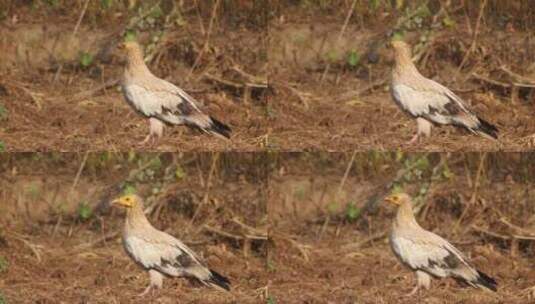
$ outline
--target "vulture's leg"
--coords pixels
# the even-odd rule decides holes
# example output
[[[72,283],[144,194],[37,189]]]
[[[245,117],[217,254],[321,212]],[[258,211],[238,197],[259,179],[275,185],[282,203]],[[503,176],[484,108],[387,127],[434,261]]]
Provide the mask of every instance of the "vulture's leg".
[[[425,137],[429,137],[431,134],[432,123],[425,119],[420,117],[418,117],[417,120],[417,131],[418,135],[424,135]]]
[[[149,272],[150,278],[150,282],[146,289],[138,296],[142,296],[146,295],[149,291],[153,294],[154,293],[154,289],[161,289],[163,285],[163,275],[157,271],[150,269]]]
[[[408,294],[405,296],[412,296],[420,290],[420,287],[424,287],[425,289],[429,289],[431,280],[431,276],[426,273],[418,270],[416,273],[417,280],[417,284],[412,291]]]
[[[422,135],[428,137],[430,137],[432,124],[424,118],[419,117],[416,119],[417,125],[417,131],[416,133],[411,139],[408,143],[410,145],[415,144],[419,139]]]
[[[156,118],[151,117],[149,120],[150,129],[149,133],[145,138],[140,144],[140,145],[144,145],[148,143],[150,141],[153,145],[156,141],[156,139],[162,137],[163,133],[164,125],[165,124]]]

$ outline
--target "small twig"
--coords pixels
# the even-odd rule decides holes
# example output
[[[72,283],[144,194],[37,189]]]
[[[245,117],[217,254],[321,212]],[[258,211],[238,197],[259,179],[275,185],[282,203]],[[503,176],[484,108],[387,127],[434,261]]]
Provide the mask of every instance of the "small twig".
[[[480,184],[480,180],[484,166],[487,155],[487,153],[483,153],[482,156],[480,156],[478,168],[474,182],[472,194],[470,200],[468,204],[464,209],[461,215],[457,221],[455,226],[454,231],[457,231],[460,225],[460,224],[466,215],[471,205],[475,203],[477,197],[478,191]]]
[[[98,93],[101,91],[105,90],[116,85],[120,83],[120,79],[118,77],[117,79],[113,79],[108,81],[105,83],[100,85],[95,88],[94,88],[81,92],[75,94],[70,97],[65,98],[63,98],[68,100],[68,102],[75,102],[93,97]]]
[[[79,168],[73,181],[73,184],[71,185],[70,194],[72,195],[73,192],[75,188],[76,187],[82,172],[85,166],[86,162],[87,161],[89,152],[87,152],[85,153]]]
[[[350,19],[352,15],[355,10],[355,5],[356,7],[357,0],[353,0],[353,2],[347,14],[343,25],[341,29],[337,38],[336,43],[337,44],[340,42],[343,35],[346,29]],[[330,68],[331,64],[329,61],[320,79],[320,84],[324,79]]]
[[[206,224],[204,226],[203,224],[203,229],[207,230],[211,232],[225,237],[230,238],[237,240],[244,240],[244,237],[238,235],[232,234],[228,232],[210,226]]]
[[[527,82],[531,84],[535,84],[535,79],[532,79],[518,74],[512,71],[504,65],[502,65],[501,64],[500,69],[511,77],[517,80]]]
[[[213,7],[211,17],[209,24],[208,29],[206,36],[205,42],[202,48],[194,62],[190,71],[186,77],[186,82],[190,78],[193,72],[199,63],[201,59],[204,54],[208,49],[211,34],[213,25],[218,7],[219,7],[220,0],[216,0],[216,1]]]
[[[203,199],[197,207],[190,221],[190,226],[191,226],[197,217],[200,212],[201,208],[208,202],[209,194],[210,194],[212,177],[213,177],[217,163],[219,159],[219,153],[214,153],[216,154],[212,156],[212,162],[206,183],[205,188],[205,193],[203,197]]]
[[[502,239],[507,240],[514,240],[512,239],[524,240],[535,241],[535,236],[528,236],[513,234],[509,235],[506,235],[487,230],[475,225],[470,226],[472,229],[485,234],[489,235],[493,237]]]
[[[18,236],[13,233],[11,233],[11,236],[16,239],[20,241],[30,249],[35,256],[39,264],[42,261],[41,256],[39,250],[41,250],[45,247],[41,245],[37,245],[32,243],[20,236]]]
[[[73,40],[77,32],[85,14],[90,0],[86,0],[86,1],[77,21],[77,22],[69,39],[69,44],[72,45]],[[62,70],[64,63],[61,63],[54,76],[53,81],[54,82],[56,82]]]
[[[479,30],[481,21],[483,14],[483,12],[486,6],[487,2],[487,0],[483,0],[480,5],[479,13],[478,16],[473,34],[472,42],[469,48],[465,54],[457,70],[455,79],[458,76],[462,68],[468,59],[469,55],[473,52],[476,47],[478,34],[479,34]]]
[[[78,245],[77,248],[80,249],[85,249],[93,247],[98,245],[101,243],[106,242],[115,238],[121,234],[121,231],[115,231],[111,233],[110,233],[99,238],[91,242],[86,243]]]
[[[474,72],[474,73],[471,74],[472,77],[485,82],[492,84],[492,85],[501,86],[505,88],[519,87],[534,88],[535,88],[535,83],[533,84],[524,83],[514,82],[507,83],[492,79]]]
[[[279,85],[287,89],[292,93],[297,96],[306,109],[309,109],[309,104],[308,100],[313,100],[314,98],[311,93],[304,92],[297,89],[288,84],[282,82],[274,81],[276,82],[271,82],[272,85]]]
[[[368,238],[358,242],[345,245],[341,248],[344,250],[348,250],[349,251],[359,249],[363,246],[368,244],[369,243],[385,238],[388,234],[386,230],[382,232],[378,233],[369,237]]]
[[[348,100],[352,98],[358,97],[370,91],[385,85],[389,81],[389,77],[385,77],[381,79],[364,87],[357,90],[354,90],[346,92],[342,94],[334,99],[334,102],[342,102]]]
[[[253,239],[267,240],[267,231],[260,230],[254,227],[252,227],[242,222],[238,219],[233,217],[232,221],[237,224],[242,228],[248,231],[248,235],[247,233],[246,237]]]
[[[276,234],[271,236],[271,238],[278,238],[287,241],[299,251],[305,261],[308,262],[309,260],[309,255],[308,253],[311,248],[311,246],[302,244],[293,239],[289,236],[284,235],[280,233],[276,233]]]
[[[337,192],[337,198],[338,200],[341,193],[347,179],[349,173],[353,165],[356,155],[357,151],[355,150],[352,155],[350,160],[346,167],[346,169],[342,178],[339,185]]]

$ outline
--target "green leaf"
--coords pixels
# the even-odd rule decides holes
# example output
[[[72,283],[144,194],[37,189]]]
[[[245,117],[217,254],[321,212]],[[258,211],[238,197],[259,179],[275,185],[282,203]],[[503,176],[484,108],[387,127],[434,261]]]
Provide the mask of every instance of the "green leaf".
[[[425,3],[421,5],[417,8],[415,15],[418,17],[424,18],[427,17],[431,16],[432,14],[430,10],[426,4]]]
[[[375,11],[376,10],[377,10],[380,4],[380,0],[369,0],[369,5],[371,9]]]
[[[448,16],[446,16],[442,21],[442,22],[446,27],[451,28],[455,27],[456,23],[455,20],[452,19]]]
[[[0,304],[7,304],[7,302],[2,294],[0,292]]]
[[[392,41],[400,41],[404,40],[404,33],[401,31],[397,31],[393,34]]]
[[[415,164],[414,163],[414,168],[417,169],[424,171],[425,170],[429,167],[429,161],[427,157],[422,157],[418,159],[417,160]]]
[[[273,261],[269,260],[268,259],[267,265],[268,271],[271,272],[275,272],[277,268],[276,267],[276,266]]]
[[[109,9],[113,4],[113,0],[100,0],[101,6],[101,7],[105,9]]]
[[[181,166],[177,166],[176,170],[175,171],[175,176],[177,180],[179,180],[183,179],[186,175],[186,174]]]
[[[275,304],[277,303],[274,297],[270,295],[267,300],[267,304]]]
[[[160,6],[161,5],[156,5],[152,10],[149,15],[151,17],[156,18],[154,19],[160,18],[163,14],[163,12]]]
[[[162,167],[162,163],[159,157],[154,157],[150,162],[150,168],[154,170],[157,170],[161,168]]]
[[[402,193],[403,191],[403,187],[399,184],[396,183],[393,187],[391,193],[394,194]]]
[[[358,52],[355,50],[353,50],[349,52],[348,56],[347,61],[350,66],[355,67],[359,64],[360,60],[360,56]]]
[[[449,179],[451,179],[454,175],[451,171],[449,167],[445,164],[443,168],[442,174],[444,178]]]
[[[131,185],[127,185],[123,190],[123,195],[128,195],[135,194],[137,192],[135,187]]]
[[[5,105],[0,104],[0,121],[2,120],[6,120],[8,115],[6,107],[3,106]]]
[[[127,30],[125,34],[124,40],[125,42],[136,41],[136,36],[137,36],[135,31],[133,30]]]
[[[327,207],[329,214],[334,215],[339,212],[339,205],[338,203],[333,201]]]
[[[304,188],[303,187],[299,187],[299,188],[295,190],[294,195],[297,199],[302,201],[303,200],[305,199],[306,192]]]
[[[1,256],[0,257],[0,273],[7,272],[9,264],[6,259],[5,257]]]
[[[335,50],[331,50],[326,53],[327,60],[331,62],[335,62],[339,60],[340,58],[340,54]]]
[[[93,56],[90,53],[86,52],[82,52],[80,58],[80,63],[82,66],[87,68],[88,67],[92,64],[93,60]]]
[[[352,222],[359,218],[361,210],[360,208],[356,207],[356,205],[354,202],[350,202],[347,206],[346,213],[346,217],[348,221]]]
[[[89,219],[92,215],[92,210],[89,205],[85,202],[81,202],[83,203],[80,203],[78,211],[79,218],[84,221]]]
[[[0,152],[5,152],[6,148],[5,144],[4,142],[0,140]]]

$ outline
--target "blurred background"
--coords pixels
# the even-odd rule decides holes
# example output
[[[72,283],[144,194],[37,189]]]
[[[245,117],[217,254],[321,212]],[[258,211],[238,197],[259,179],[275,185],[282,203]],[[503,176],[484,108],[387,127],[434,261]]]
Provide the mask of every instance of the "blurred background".
[[[137,39],[144,46],[146,63],[154,74],[178,85],[200,101],[207,111],[233,127],[236,135],[232,143],[234,148],[241,150],[259,150],[264,144],[260,137],[266,134],[267,44],[267,1],[215,0],[184,1],[164,0],[29,0],[0,0],[0,51],[4,54],[0,67],[0,150],[15,151],[57,151],[116,150],[125,151],[146,132],[146,122],[135,114],[124,101],[117,85],[123,70],[124,59],[115,47],[126,37]],[[223,150],[226,144],[218,141],[199,143],[197,133],[189,131],[180,132],[181,128],[172,128],[157,148],[164,151],[175,150],[178,143],[182,150],[200,149]],[[103,120],[106,124],[95,124]]]
[[[427,303],[527,303],[535,297],[535,178],[535,154],[503,153],[390,153],[371,152],[367,153],[314,153],[280,154],[273,158],[268,206],[271,246],[269,250],[268,267],[271,281],[273,301],[288,303],[413,303],[420,301]],[[431,289],[422,293],[420,298],[403,297],[415,286],[414,274],[399,263],[391,251],[387,238],[396,211],[394,207],[383,203],[384,195],[404,191],[414,198],[416,217],[421,226],[444,237],[467,255],[478,268],[497,279],[500,292],[495,295],[460,286],[452,280],[433,280]]]
[[[164,288],[158,295],[159,303],[174,303],[178,300],[189,303],[259,303],[266,297],[267,287],[266,259],[267,255],[267,179],[268,159],[265,154],[227,153],[186,153],[182,154],[132,153],[127,154],[103,153],[70,154],[56,153],[0,154],[0,303],[57,303],[58,299],[71,303],[145,303],[148,299],[135,297],[148,285],[148,275],[129,259],[123,249],[120,241],[124,220],[124,211],[109,206],[110,201],[123,194],[136,193],[145,199],[146,214],[154,226],[180,239],[206,260],[211,267],[230,278],[233,288],[232,295],[194,286],[184,279],[166,280]]]
[[[274,92],[271,114],[273,131],[271,146],[325,149],[337,151],[354,149],[365,150],[376,148],[393,149],[408,140],[415,127],[393,103],[389,93],[390,72],[393,61],[393,52],[384,45],[393,37],[404,39],[412,46],[416,65],[423,75],[444,84],[471,104],[474,111],[497,125],[501,132],[501,148],[514,151],[531,150],[534,146],[535,124],[533,120],[535,96],[535,40],[532,35],[535,28],[535,8],[530,0],[505,1],[493,0],[305,0],[281,1],[273,0],[269,20],[269,71]],[[444,133],[464,133],[442,127],[434,132],[439,135],[415,147],[405,147],[411,151],[457,151],[462,148],[469,151],[495,151],[499,148],[495,143],[476,138],[469,142],[449,139]]]

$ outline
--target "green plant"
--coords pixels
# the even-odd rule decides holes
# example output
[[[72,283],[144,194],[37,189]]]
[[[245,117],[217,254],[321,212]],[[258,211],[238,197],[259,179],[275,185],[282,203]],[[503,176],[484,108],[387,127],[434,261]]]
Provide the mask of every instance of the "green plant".
[[[0,121],[5,120],[8,118],[8,112],[4,105],[0,104]]]
[[[368,2],[369,6],[372,10],[373,11],[377,10],[379,8],[380,4],[381,1],[379,0],[369,0]]]
[[[81,202],[78,209],[78,217],[83,221],[85,221],[91,218],[92,214],[92,210],[90,206],[85,202]]]
[[[3,294],[0,293],[0,304],[6,304],[7,303],[3,295]]]
[[[331,50],[326,53],[327,60],[332,63],[336,62],[340,60],[340,54],[335,50]]]
[[[0,140],[0,152],[4,152],[6,148],[5,144],[4,142]]]
[[[454,20],[448,16],[446,16],[442,21],[443,25],[448,28],[452,28],[456,26],[456,24],[455,20]]]
[[[134,30],[127,30],[125,34],[124,39],[125,42],[134,41],[136,40],[136,34]]]
[[[351,202],[347,204],[346,211],[346,218],[349,222],[353,222],[359,218],[361,211],[361,209],[357,207],[355,203],[353,202]]]
[[[267,267],[269,272],[274,272],[276,271],[276,267],[274,263],[272,262],[274,261],[268,260],[267,263]]]
[[[41,189],[40,188],[36,183],[30,183],[26,189],[28,194],[32,200],[37,200],[39,197],[41,193]]]
[[[329,203],[327,207],[328,211],[330,215],[334,215],[338,214],[340,208],[339,208],[340,206],[338,202],[332,201],[334,202]]]
[[[94,58],[92,57],[94,56],[87,52],[82,52],[80,56],[80,65],[85,68],[89,67],[93,62]]]
[[[178,164],[175,170],[175,176],[177,180],[181,180],[186,177],[186,174],[183,168],[179,165]]]
[[[295,190],[294,195],[297,199],[301,201],[305,199],[306,193],[306,189],[305,191],[304,187],[300,186]]]
[[[123,195],[128,195],[135,194],[137,192],[135,187],[132,185],[128,184],[124,187],[123,191]]]
[[[0,257],[0,273],[7,272],[7,271],[9,264],[6,259],[5,257],[1,256]]]
[[[360,55],[357,50],[351,50],[348,55],[347,60],[348,65],[352,67],[355,67],[359,65],[360,61]]]
[[[274,297],[273,296],[269,296],[267,300],[267,304],[275,304],[277,303]]]
[[[107,9],[111,8],[113,4],[113,0],[100,0],[101,7],[105,9]]]
[[[59,0],[45,0],[44,2],[48,5],[50,6],[57,7],[59,3]]]

